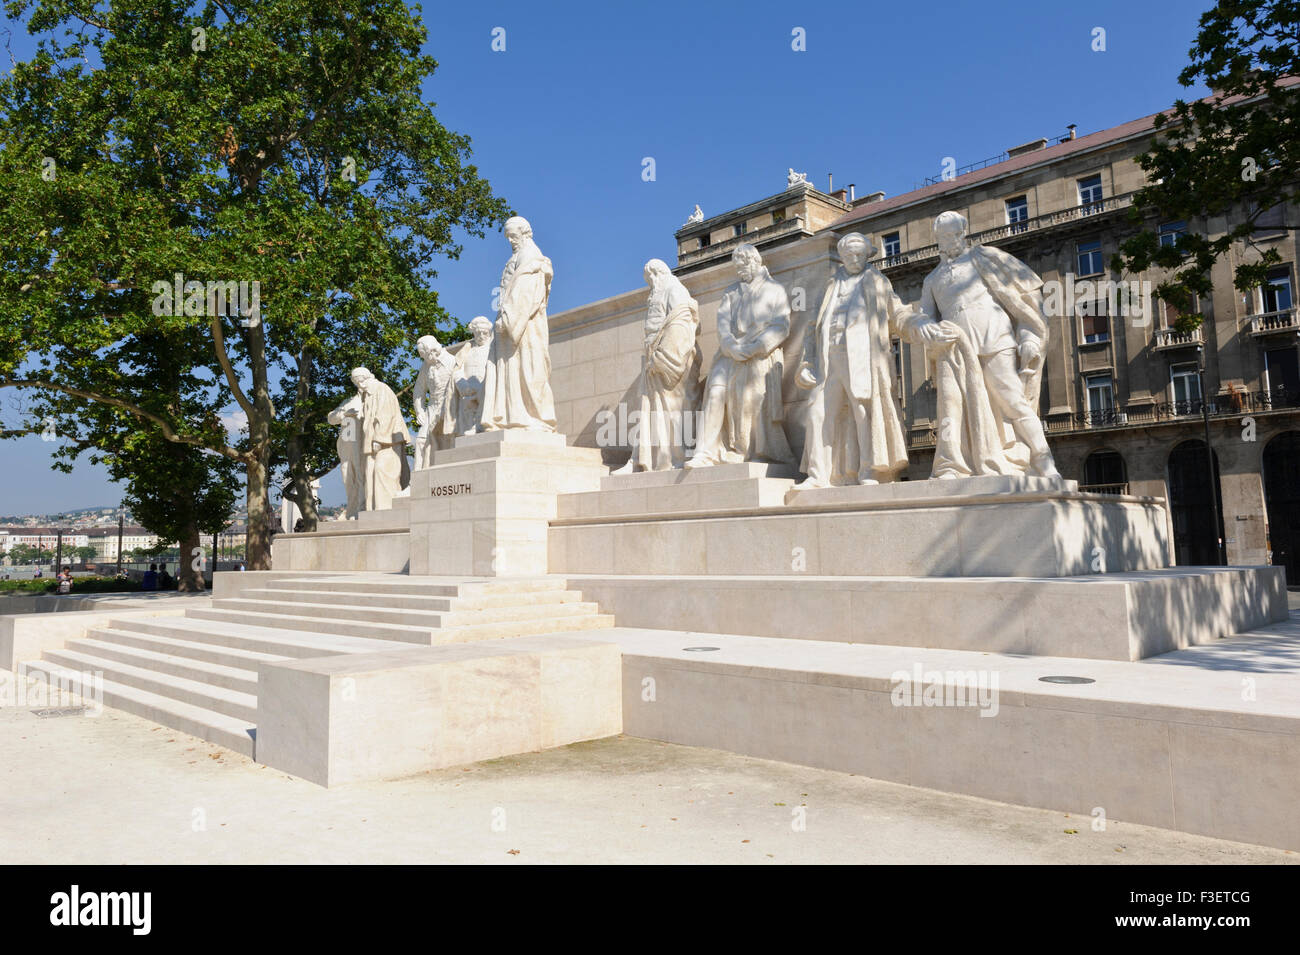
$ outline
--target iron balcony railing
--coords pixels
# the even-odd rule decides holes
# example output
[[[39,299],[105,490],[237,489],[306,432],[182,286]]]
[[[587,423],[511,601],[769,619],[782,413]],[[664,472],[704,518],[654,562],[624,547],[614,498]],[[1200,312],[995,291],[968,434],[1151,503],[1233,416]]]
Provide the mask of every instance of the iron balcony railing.
[[[972,244],[985,244],[1013,236],[1020,236],[1125,208],[1132,205],[1134,191],[1026,219],[970,234],[968,238]],[[888,269],[938,258],[938,246],[934,244],[890,256],[882,256],[874,260],[871,264],[881,269]]]
[[[1129,484],[1125,481],[1124,483],[1102,484],[1081,484],[1078,489],[1083,492],[1113,495],[1129,495]]]

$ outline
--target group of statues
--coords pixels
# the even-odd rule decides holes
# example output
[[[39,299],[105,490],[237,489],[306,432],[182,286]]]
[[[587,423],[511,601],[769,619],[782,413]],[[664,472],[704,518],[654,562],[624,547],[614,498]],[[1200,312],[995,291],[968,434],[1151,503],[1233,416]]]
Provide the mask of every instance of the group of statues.
[[[1037,410],[1048,329],[1042,311],[1042,280],[1022,262],[996,248],[968,244],[966,217],[945,211],[933,223],[941,263],[925,278],[919,303],[905,307],[887,278],[869,263],[876,251],[865,235],[848,233],[837,244],[839,262],[804,339],[793,383],[808,396],[802,460],[796,461],[785,429],[784,348],[791,331],[791,307],[785,288],[771,277],[756,247],[740,243],[731,256],[738,280],[724,291],[717,310],[718,352],[704,373],[698,303],[664,261],[652,259],[643,267],[649,295],[643,329],[642,368],[634,390],[639,420],[624,473],[756,461],[796,466],[807,476],[799,488],[893,482],[907,466],[907,446],[894,387],[893,337],[922,347],[937,396],[937,435],[932,477],[943,479],[999,473],[1058,477]],[[414,388],[416,468],[431,467],[436,449],[449,447],[457,436],[508,428],[556,432],[546,311],[553,271],[524,218],[512,217],[504,228],[513,253],[503,270],[496,321],[480,315],[468,325],[472,338],[452,354],[432,335],[417,342],[421,366]],[[410,439],[395,393],[363,367],[351,372],[358,391],[328,415],[339,431],[338,447],[348,499],[347,514],[387,508],[409,485],[406,444]]]
[[[920,303],[905,307],[887,278],[868,263],[876,252],[865,235],[848,233],[837,244],[840,263],[826,288],[815,320],[806,332],[794,382],[808,396],[800,488],[893,482],[907,466],[907,446],[894,387],[893,337],[923,347],[937,397],[937,438],[932,477],[942,479],[997,474],[1024,474],[1059,478],[1037,411],[1048,328],[1042,314],[1042,280],[1022,262],[995,248],[967,244],[968,221],[956,212],[944,212],[933,223],[941,262],[925,279]],[[796,465],[785,430],[784,345],[791,331],[791,310],[785,287],[771,278],[756,247],[741,243],[731,255],[738,281],[725,291],[717,308],[718,352],[705,378],[695,452],[687,459],[684,444],[689,429],[678,424],[691,409],[695,375],[680,372],[699,357],[687,348],[688,328],[698,329],[698,307],[678,280],[656,259],[645,266],[651,288],[639,395],[642,414],[627,471],[683,467],[690,469],[732,462],[755,461]]]
[[[413,404],[418,431],[414,444],[416,469],[432,466],[435,450],[450,447],[457,436],[508,428],[555,432],[556,420],[552,389],[546,309],[553,272],[551,263],[534,242],[530,224],[521,217],[511,217],[503,230],[514,251],[503,271],[496,322],[479,315],[468,324],[471,338],[453,354],[431,335],[421,337],[416,344],[421,366],[413,390]],[[327,415],[329,423],[339,428],[337,446],[347,498],[345,517],[353,518],[362,510],[388,510],[394,498],[408,493],[410,470],[405,446],[411,440],[394,391],[363,368],[357,368],[350,377],[359,390]]]

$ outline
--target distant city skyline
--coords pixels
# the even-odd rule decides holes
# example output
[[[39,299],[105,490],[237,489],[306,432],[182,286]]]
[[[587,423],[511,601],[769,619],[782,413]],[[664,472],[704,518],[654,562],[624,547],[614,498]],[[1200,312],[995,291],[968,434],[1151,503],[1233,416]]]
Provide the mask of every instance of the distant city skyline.
[[[932,5],[921,22],[916,9],[831,2],[803,8],[784,3],[662,4],[652,8],[567,3],[562,15],[534,4],[442,5],[423,11],[429,34],[425,50],[441,64],[426,92],[441,123],[472,138],[473,160],[498,194],[529,219],[556,272],[551,313],[638,288],[647,258],[675,262],[673,234],[699,202],[707,217],[783,190],[787,167],[805,173],[816,188],[854,183],[859,196],[881,189],[894,196],[939,173],[947,156],[961,167],[1076,123],[1080,135],[1152,113],[1208,91],[1176,84],[1207,0],[1142,5],[1107,1],[1062,9],[1019,0],[1005,3]],[[102,467],[84,460],[70,476],[51,470],[50,446],[37,435],[0,443],[0,510],[13,514],[55,512],[118,501],[120,494]],[[502,235],[467,240],[461,259],[443,263],[436,284],[443,306],[461,322],[486,313],[509,250]],[[34,46],[23,25],[0,18],[15,58],[28,59]],[[336,470],[322,480],[322,504],[342,504],[343,487]],[[504,27],[506,51],[492,51],[492,31]],[[795,28],[804,30],[806,51],[791,49]],[[1096,29],[1104,30],[1104,51],[1095,50]],[[653,180],[642,176],[653,159]]]

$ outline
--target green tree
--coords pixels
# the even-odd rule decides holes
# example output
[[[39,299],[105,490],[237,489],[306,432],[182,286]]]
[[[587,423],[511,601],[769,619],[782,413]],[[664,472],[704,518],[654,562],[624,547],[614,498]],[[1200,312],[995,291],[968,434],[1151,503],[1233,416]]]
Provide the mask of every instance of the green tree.
[[[1242,242],[1256,251],[1234,267],[1234,285],[1243,292],[1257,287],[1280,257],[1272,245],[1257,245],[1253,238],[1261,232],[1295,231],[1298,223],[1286,220],[1300,196],[1300,97],[1292,86],[1300,72],[1300,2],[1293,0],[1224,0],[1200,16],[1198,35],[1189,52],[1190,62],[1177,78],[1184,87],[1203,82],[1215,92],[1208,100],[1176,101],[1172,110],[1155,118],[1160,137],[1138,161],[1148,175],[1148,184],[1137,193],[1128,218],[1142,229],[1124,241],[1111,266],[1116,271],[1142,272],[1153,266],[1171,270],[1168,278],[1157,286],[1156,295],[1180,310],[1179,329],[1190,332],[1204,319],[1193,307],[1196,297],[1211,293],[1211,267]],[[1174,244],[1162,245],[1154,225],[1167,221],[1200,222],[1221,216],[1228,225],[1215,240],[1191,229]]]
[[[25,543],[19,543],[11,546],[7,555],[15,564],[26,564],[42,562],[52,559],[53,554],[45,548]]]
[[[38,54],[0,79],[0,385],[56,394],[109,407],[166,441],[210,452],[238,465],[244,471],[250,569],[269,566],[269,485],[277,458],[292,471],[290,437],[301,431],[308,452],[323,439],[322,413],[343,397],[343,355],[391,381],[401,378],[418,336],[450,323],[431,287],[437,259],[459,255],[456,230],[478,237],[510,213],[469,161],[469,141],[439,124],[421,91],[437,64],[419,51],[426,35],[414,12],[397,0],[257,0],[192,3],[160,0],[9,0],[5,9],[38,36]],[[186,403],[159,406],[107,357],[132,339],[164,342],[205,391],[206,416]],[[248,418],[245,433],[231,439],[216,412],[234,406]],[[261,293],[230,306],[231,282]],[[201,283],[222,283],[223,298]],[[171,294],[178,275],[183,295]]]
[[[97,552],[95,548],[90,546],[80,546],[72,549],[72,556],[83,561],[88,561],[92,560],[97,556]]]

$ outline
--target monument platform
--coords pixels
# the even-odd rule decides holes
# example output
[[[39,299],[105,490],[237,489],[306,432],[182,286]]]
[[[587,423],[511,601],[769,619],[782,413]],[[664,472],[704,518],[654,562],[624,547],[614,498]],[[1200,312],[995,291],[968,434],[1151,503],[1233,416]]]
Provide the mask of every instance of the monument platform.
[[[1093,573],[1153,570],[1169,566],[1172,557],[1163,502],[1155,498],[1080,493],[1075,482],[1026,477],[987,477],[799,490],[756,472],[744,478],[742,468],[764,466],[732,465],[684,473],[686,478],[668,482],[653,473],[622,478],[628,485],[561,497],[550,535],[550,571],[569,574],[780,575],[963,577],[1062,577]],[[631,479],[645,477],[638,488]]]
[[[1293,805],[1300,774],[1300,621],[1294,620],[1263,631],[1151,658],[1141,663],[924,649],[621,628],[605,633],[623,652],[624,734],[841,771],[917,786],[1077,814],[1080,830],[1100,819],[1137,823],[1300,851],[1300,820]]]

